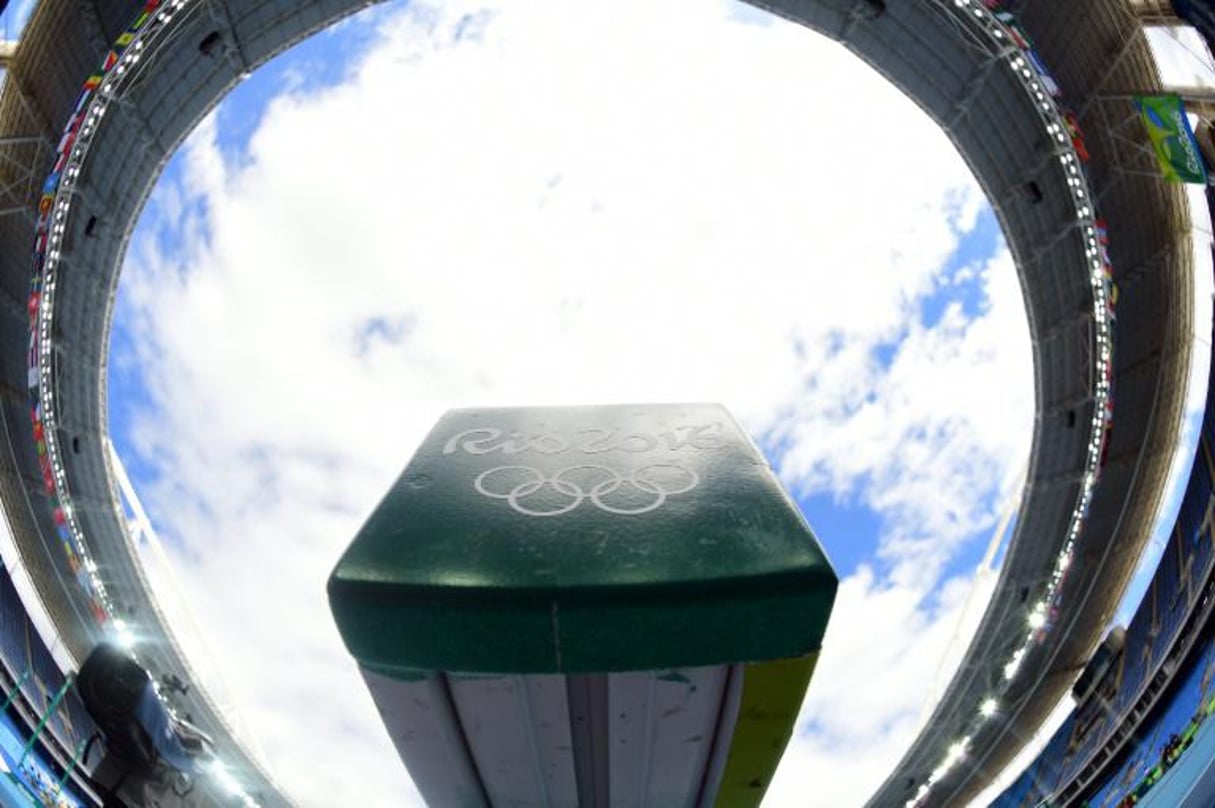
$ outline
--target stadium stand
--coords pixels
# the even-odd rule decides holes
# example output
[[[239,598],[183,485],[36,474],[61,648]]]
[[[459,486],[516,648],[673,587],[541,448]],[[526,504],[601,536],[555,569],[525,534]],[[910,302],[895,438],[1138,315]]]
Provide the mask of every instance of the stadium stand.
[[[1208,623],[1215,583],[1212,577],[1215,461],[1215,364],[1213,360],[1203,424],[1193,465],[1180,510],[1152,580],[1126,630],[1121,652],[1102,677],[1064,721],[1032,764],[992,804],[993,808],[1029,808],[1075,805],[1098,808],[1135,804],[1188,747],[1203,720],[1215,709],[1215,625]]]
[[[23,735],[32,734],[45,711],[64,684],[65,679],[26,613],[16,589],[7,571],[0,570],[0,664],[3,668],[3,696],[6,700],[15,687],[19,688],[21,699],[14,698],[8,708],[10,717],[15,721],[24,724]],[[84,749],[96,730],[94,724],[74,690],[70,688],[48,721],[40,739],[48,758],[59,761],[69,761]],[[100,755],[90,754],[90,763]]]
[[[1121,755],[1089,797],[1080,804],[1089,808],[1110,808],[1138,803],[1188,749],[1199,729],[1215,707],[1215,689],[1211,678],[1215,675],[1215,644],[1208,633],[1197,654],[1192,655],[1185,668],[1177,676],[1166,699],[1136,733],[1136,743]]]
[[[1010,547],[983,626],[930,724],[874,800],[877,805],[900,805],[931,777],[935,781],[932,803],[963,801],[1014,754],[1022,737],[1054,703],[1066,677],[1100,639],[1108,601],[1116,602],[1145,538],[1171,462],[1189,362],[1189,227],[1181,193],[1134,167],[1143,145],[1096,126],[1086,146],[1055,112],[1038,85],[1064,91],[1078,111],[1106,112],[1101,87],[1153,92],[1159,83],[1136,19],[1120,3],[1107,0],[1019,0],[1014,4],[1038,47],[1024,54],[973,0],[888,4],[879,0],[769,0],[757,3],[836,38],[902,87],[947,130],[993,200],[1017,263],[1031,314],[1039,404],[1032,478]],[[50,143],[83,131],[70,124],[81,83],[108,52],[137,13],[174,16],[173,47],[148,47],[129,87],[90,143],[91,160],[68,199],[86,206],[66,218],[67,265],[91,270],[58,277],[61,316],[46,338],[63,423],[82,446],[60,458],[72,496],[98,506],[76,510],[110,592],[154,634],[155,673],[188,670],[130,557],[122,520],[110,507],[112,484],[101,448],[105,422],[96,406],[110,302],[105,301],[131,223],[159,166],[194,121],[235,82],[283,47],[364,4],[365,0],[250,0],[185,4],[143,0],[42,0],[11,70],[15,78],[0,101],[0,119],[13,137],[4,171],[29,170],[11,178],[30,214],[0,220],[1,287],[13,305],[0,308],[1,342],[26,344],[28,265],[20,259],[34,242],[34,204],[47,156],[18,136],[36,130]],[[105,610],[92,611],[64,554],[52,498],[37,488],[55,478],[34,443],[59,432],[30,430],[30,409],[19,395],[0,400],[0,444],[0,499],[66,647],[80,659],[98,637]],[[1110,263],[1127,292],[1118,312],[1119,348],[1111,375],[1093,373],[1093,329],[1108,319],[1091,303],[1109,290],[1092,288],[1080,219],[1090,219],[1088,188],[1072,189],[1084,160],[1111,232]],[[242,749],[201,687],[192,689],[195,712],[230,752],[239,778],[279,800],[271,780]],[[1102,382],[1118,384],[1118,428],[1094,429],[1104,466],[1100,487],[1087,475],[1090,432],[1075,425],[1110,423],[1095,404]],[[1003,710],[989,721],[978,709],[1014,655],[1023,672]],[[1024,648],[1026,614],[1039,597],[1058,615],[1035,648]],[[24,357],[10,351],[0,362],[5,389],[21,391],[29,377]],[[947,748],[974,732],[969,764],[936,777]],[[1051,577],[1061,555],[1075,560],[1065,588]],[[1024,61],[1056,69],[1039,77]]]

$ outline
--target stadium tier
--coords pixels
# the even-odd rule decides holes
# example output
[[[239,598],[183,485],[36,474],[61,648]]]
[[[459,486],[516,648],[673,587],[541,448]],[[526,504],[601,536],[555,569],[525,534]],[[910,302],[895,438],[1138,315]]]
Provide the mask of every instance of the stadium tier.
[[[991,2],[972,0],[768,0],[757,4],[839,41],[904,91],[945,131],[970,166],[1000,219],[1021,280],[1033,344],[1037,412],[1029,479],[996,589],[972,646],[927,726],[873,800],[876,805],[903,805],[931,781],[925,804],[963,803],[1003,767],[1050,709],[1098,642],[1149,532],[1176,444],[1190,353],[1189,220],[1182,192],[1161,182],[1141,143],[1126,134],[1127,102],[1100,91],[1153,92],[1161,85],[1130,0],[1023,0],[1014,28]],[[41,0],[10,64],[0,104],[0,188],[12,215],[0,216],[0,345],[0,502],[34,582],[69,651],[79,659],[121,619],[137,624],[153,676],[190,669],[153,602],[114,500],[103,411],[106,348],[122,254],[148,191],[177,144],[243,76],[289,45],[367,4],[361,0],[106,0]],[[232,771],[266,806],[288,803],[200,687],[190,689],[189,710],[230,756]],[[942,772],[942,761],[962,736],[971,740],[968,764]],[[1109,291],[1115,281],[1122,289],[1114,354]],[[1030,644],[1025,630],[1039,607],[1053,619]],[[1006,707],[990,717],[977,709],[998,687]],[[1111,387],[1118,389],[1117,421],[1110,421]]]
[[[1064,720],[1038,757],[992,805],[996,808],[1033,808],[1040,805],[1109,808],[1131,795],[1145,796],[1150,785],[1145,779],[1156,769],[1173,763],[1162,754],[1171,737],[1177,736],[1169,757],[1181,754],[1207,714],[1215,691],[1212,687],[1213,630],[1208,623],[1215,589],[1215,533],[1215,486],[1215,364],[1213,360],[1202,429],[1185,493],[1174,525],[1149,586],[1125,631],[1115,628],[1106,647],[1119,646],[1110,658],[1102,660],[1102,672],[1076,693],[1080,703]]]
[[[16,589],[6,571],[0,570],[0,663],[3,667],[3,697],[6,703],[7,717],[25,741],[34,733],[45,718],[45,726],[39,736],[38,754],[43,761],[55,761],[60,776],[65,765],[84,753],[86,745],[95,732],[95,726],[76,693],[71,688],[49,713],[56,694],[65,686],[65,676],[57,667],[49,651],[27,616]],[[21,770],[21,757],[12,755],[0,745],[0,752],[8,769],[15,772]],[[91,753],[89,759],[80,761],[86,768],[100,756]],[[81,792],[80,799],[88,799],[87,792]],[[74,782],[73,787],[80,787],[83,783]]]

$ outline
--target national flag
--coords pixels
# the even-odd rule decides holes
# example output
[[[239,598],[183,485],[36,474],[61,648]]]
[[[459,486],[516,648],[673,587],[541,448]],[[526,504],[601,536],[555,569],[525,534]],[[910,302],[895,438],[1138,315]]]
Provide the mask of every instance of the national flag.
[[[1181,99],[1176,93],[1135,97],[1135,104],[1145,125],[1149,139],[1153,146],[1162,174],[1167,181],[1181,183],[1206,184],[1208,174]]]
[[[1088,162],[1090,158],[1090,154],[1087,149],[1083,134],[1075,114],[1068,110],[1063,110],[1063,119],[1069,133],[1073,146],[1077,153],[1077,155],[1083,162]]]
[[[1027,59],[1034,68],[1047,91],[1052,96],[1057,98],[1062,96],[1061,88],[1040,57],[1033,49],[1028,49],[1024,52]]]
[[[1021,50],[1026,51],[1033,49],[1032,40],[1020,25],[1015,16],[1006,11],[997,11],[994,16],[1004,25],[1012,40]]]

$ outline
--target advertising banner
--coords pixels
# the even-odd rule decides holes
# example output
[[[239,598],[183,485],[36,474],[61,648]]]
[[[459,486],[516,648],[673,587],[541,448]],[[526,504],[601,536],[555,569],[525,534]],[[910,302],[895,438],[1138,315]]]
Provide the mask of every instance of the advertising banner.
[[[1172,182],[1207,184],[1207,173],[1197,143],[1185,113],[1185,109],[1180,97],[1175,94],[1136,96],[1135,103],[1144,122],[1165,179]]]

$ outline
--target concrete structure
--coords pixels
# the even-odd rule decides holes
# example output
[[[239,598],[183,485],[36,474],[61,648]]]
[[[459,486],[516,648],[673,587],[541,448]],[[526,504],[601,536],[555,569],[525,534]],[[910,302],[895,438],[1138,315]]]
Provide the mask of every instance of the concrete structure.
[[[1183,21],[1178,19],[1171,0],[1126,0],[1127,6],[1143,25],[1165,25],[1174,26],[1187,24]]]
[[[978,635],[928,725],[873,800],[877,805],[902,805],[916,795],[959,738],[970,737],[970,755],[936,779],[927,802],[956,805],[977,792],[1013,754],[1063,692],[1102,634],[1149,533],[1176,443],[1188,368],[1191,301],[1189,223],[1183,195],[1154,176],[1138,132],[1125,125],[1124,102],[1102,94],[1155,88],[1159,81],[1131,6],[1107,0],[1029,0],[1013,3],[1088,134],[1093,199],[1108,222],[1115,278],[1121,288],[1114,367],[1117,407],[1107,463],[1092,496],[1087,528],[1069,550],[1068,535],[1085,493],[1101,379],[1097,313],[1086,224],[1077,211],[1090,202],[1066,158],[1070,151],[1051,103],[1027,89],[1033,81],[1014,45],[990,37],[990,17],[975,0],[770,0],[758,4],[835,38],[892,80],[944,128],[976,175],[1001,221],[1021,277],[1033,345],[1037,413],[1029,475],[1014,538]],[[107,339],[119,266],[134,221],[163,163],[199,118],[246,73],[284,47],[364,4],[355,0],[192,0],[176,12],[171,45],[146,52],[92,140],[87,165],[76,181],[63,238],[47,360],[56,403],[54,440],[76,517],[117,615],[153,638],[143,659],[156,674],[189,670],[147,591],[118,507],[105,447],[104,383]],[[45,602],[72,652],[80,660],[101,632],[60,548],[34,447],[27,395],[28,297],[37,195],[81,85],[141,4],[128,0],[43,0],[12,62],[0,106],[0,239],[0,501]],[[192,714],[232,754],[233,774],[269,805],[286,801],[229,734],[213,704],[192,689]],[[1037,602],[1056,596],[1064,611],[1053,631],[1025,650],[1011,683],[1003,675],[1011,657],[1026,645],[1027,619]],[[1059,589],[1053,573],[1065,552],[1074,566]],[[993,693],[1000,693],[998,713],[980,718],[977,708]]]
[[[1140,23],[1129,6],[1104,0],[1032,0],[1010,3],[1078,114],[1092,157],[1087,169],[1100,212],[1109,224],[1111,260],[1120,289],[1115,366],[1116,409],[1109,460],[1094,500],[1075,565],[1062,593],[1063,615],[1051,635],[1022,661],[1023,674],[1014,679],[996,718],[972,737],[968,757],[934,790],[931,804],[966,804],[1013,756],[1068,688],[1109,624],[1151,528],[1177,438],[1177,426],[1184,395],[1192,303],[1190,299],[1191,250],[1188,212],[1180,189],[1163,183],[1137,123],[1129,116],[1127,93],[1157,90],[1161,84]],[[986,615],[958,673],[914,745],[875,797],[874,804],[901,805],[908,785],[934,766],[944,745],[964,735],[959,710],[1003,675],[998,666],[1009,638],[1026,627],[1015,608],[1027,585],[1033,599],[1033,545],[1051,540],[1041,531],[1035,493],[1046,482],[1034,459],[1017,532]],[[1049,419],[1059,411],[1048,404],[1039,410],[1035,454],[1049,431]]]

